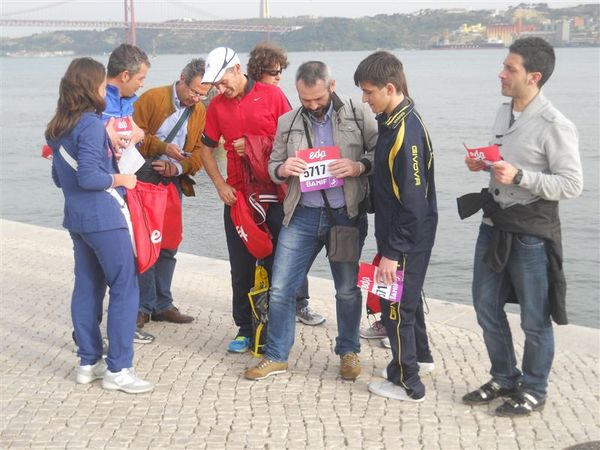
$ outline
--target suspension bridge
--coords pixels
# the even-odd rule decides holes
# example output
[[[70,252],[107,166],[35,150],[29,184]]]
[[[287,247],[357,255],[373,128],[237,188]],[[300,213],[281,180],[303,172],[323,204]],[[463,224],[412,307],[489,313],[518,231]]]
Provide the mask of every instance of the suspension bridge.
[[[203,21],[187,19],[158,22],[139,22],[135,20],[134,0],[124,0],[124,21],[96,20],[54,20],[14,19],[5,15],[0,17],[0,27],[64,28],[75,29],[90,28],[97,29],[120,28],[125,29],[125,42],[136,45],[136,29],[145,29],[182,30],[197,31],[257,32],[274,33],[286,33],[302,28],[297,26],[270,25],[267,20],[260,24],[246,24],[241,21],[230,22],[220,21]],[[260,0],[259,19],[270,19],[268,0]],[[33,11],[30,9],[22,12],[28,12]]]

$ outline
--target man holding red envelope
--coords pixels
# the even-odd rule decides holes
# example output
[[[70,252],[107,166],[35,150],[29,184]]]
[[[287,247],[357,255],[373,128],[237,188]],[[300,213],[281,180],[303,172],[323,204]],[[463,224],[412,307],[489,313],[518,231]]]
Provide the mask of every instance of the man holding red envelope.
[[[577,129],[543,95],[541,88],[551,75],[555,64],[554,48],[541,38],[530,37],[517,40],[510,47],[499,75],[502,95],[512,99],[500,107],[493,129],[493,143],[501,148],[504,160],[491,164],[489,188],[480,194],[467,194],[459,199],[459,213],[463,219],[483,207],[484,214],[475,250],[472,293],[474,306],[491,363],[491,380],[463,396],[463,402],[470,405],[485,405],[500,397],[506,397],[506,401],[495,409],[496,415],[507,417],[525,416],[544,407],[554,352],[552,319],[559,324],[567,324],[565,301],[566,284],[562,268],[561,232],[557,201],[580,196],[583,187],[582,170],[579,154]],[[518,300],[521,310],[521,326],[525,335],[522,365],[518,369],[510,328],[503,308],[508,300]],[[485,162],[468,157],[464,160],[469,170],[474,172],[486,169]]]

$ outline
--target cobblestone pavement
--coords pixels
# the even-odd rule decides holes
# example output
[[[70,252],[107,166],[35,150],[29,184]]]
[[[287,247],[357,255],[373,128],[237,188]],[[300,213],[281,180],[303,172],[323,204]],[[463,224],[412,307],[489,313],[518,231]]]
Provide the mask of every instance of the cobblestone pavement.
[[[356,382],[344,382],[338,376],[339,358],[332,353],[336,332],[332,284],[328,280],[311,279],[312,306],[327,317],[326,324],[316,327],[297,325],[297,337],[287,373],[254,383],[242,378],[243,369],[257,361],[250,354],[236,355],[226,353],[226,345],[235,332],[231,317],[228,262],[180,254],[173,289],[178,307],[195,317],[193,324],[179,325],[151,322],[146,329],[158,337],[154,344],[136,346],[135,367],[137,372],[157,384],[154,392],[135,396],[102,390],[100,382],[76,386],[73,373],[78,361],[73,351],[69,307],[73,279],[71,242],[65,232],[0,220],[2,231],[1,310],[1,448],[182,449],[281,449],[357,448],[374,449],[554,449],[600,440],[599,375],[599,331],[571,325],[557,328],[557,349],[545,411],[520,419],[497,418],[492,414],[499,401],[488,406],[472,407],[461,404],[461,395],[488,380],[488,359],[471,308],[430,299],[428,325],[436,366],[434,373],[423,377],[428,392],[425,403],[409,404],[371,396],[366,386],[387,365],[388,352],[376,341],[363,341],[361,357],[364,372]]]

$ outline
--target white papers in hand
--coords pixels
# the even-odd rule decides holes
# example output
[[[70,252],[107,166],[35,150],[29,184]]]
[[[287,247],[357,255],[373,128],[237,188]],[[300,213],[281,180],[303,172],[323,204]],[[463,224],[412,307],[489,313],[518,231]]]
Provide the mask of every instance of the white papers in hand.
[[[145,161],[141,154],[139,152],[133,144],[123,150],[121,157],[118,162],[119,172],[123,174],[133,174],[139,170]]]

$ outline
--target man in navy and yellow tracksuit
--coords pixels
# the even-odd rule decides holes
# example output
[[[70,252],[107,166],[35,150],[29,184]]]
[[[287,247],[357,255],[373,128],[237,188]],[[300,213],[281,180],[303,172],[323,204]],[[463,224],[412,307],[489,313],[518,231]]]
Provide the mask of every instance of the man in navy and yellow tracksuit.
[[[369,390],[375,394],[394,399],[410,401],[423,401],[425,397],[425,388],[419,377],[419,365],[433,367],[425,329],[421,293],[434,241],[437,224],[437,209],[434,178],[433,152],[428,133],[409,96],[402,64],[392,53],[381,51],[369,56],[360,63],[354,75],[354,81],[363,91],[363,99],[377,115],[379,134],[375,152],[373,194],[375,210],[375,232],[378,250],[381,258],[376,276],[379,282],[390,284],[397,281],[397,270],[404,270],[404,285],[400,303],[381,300],[382,318],[391,344],[393,358],[385,371],[387,380],[369,383]]]

